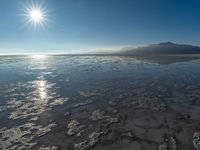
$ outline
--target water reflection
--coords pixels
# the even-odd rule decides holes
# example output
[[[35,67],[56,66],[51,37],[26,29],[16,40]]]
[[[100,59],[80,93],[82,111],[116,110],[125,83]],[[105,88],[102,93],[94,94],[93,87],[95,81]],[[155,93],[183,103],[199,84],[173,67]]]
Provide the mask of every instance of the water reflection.
[[[35,145],[39,146],[43,143],[44,139],[37,143],[32,143],[36,139],[44,135],[53,130],[53,133],[46,136],[49,145],[58,145],[54,142],[50,143],[53,139],[58,138],[56,142],[60,140],[60,147],[66,148],[66,144],[73,145],[76,140],[77,136],[65,136],[64,141],[62,135],[66,134],[66,123],[72,119],[80,120],[80,124],[85,126],[83,134],[79,137],[81,142],[86,137],[90,137],[90,130],[95,132],[96,128],[108,130],[105,135],[112,133],[112,126],[104,126],[108,120],[112,122],[112,118],[119,118],[119,132],[123,135],[128,135],[124,131],[129,131],[141,130],[141,135],[139,132],[137,137],[142,137],[144,127],[148,137],[154,137],[154,132],[159,133],[156,144],[162,142],[162,137],[170,135],[176,131],[173,129],[183,129],[183,131],[178,131],[177,135],[184,135],[185,131],[189,132],[188,127],[188,123],[195,128],[191,129],[198,129],[199,123],[199,108],[197,107],[200,103],[199,92],[200,83],[198,82],[200,77],[200,62],[196,61],[184,63],[178,63],[170,65],[160,65],[153,63],[148,63],[125,57],[77,57],[61,56],[57,57],[49,56],[36,56],[21,59],[21,63],[15,63],[20,58],[10,59],[14,63],[8,65],[7,60],[0,62],[0,83],[7,80],[4,84],[0,84],[0,95],[1,99],[0,112],[0,149],[30,149]],[[102,118],[95,122],[91,122],[91,115],[95,116]],[[59,130],[52,129],[57,123],[59,129],[65,129],[61,135]],[[185,133],[188,135],[193,135],[190,133]],[[14,69],[15,73],[11,73]],[[166,132],[166,125],[168,133]]]
[[[39,60],[44,59],[48,57],[45,55],[31,55],[29,56],[33,59],[41,59]]]
[[[52,83],[44,79],[39,79],[41,80],[36,80],[25,83],[11,84],[8,88],[11,90],[7,90],[8,100],[5,106],[0,106],[0,110],[3,111],[9,110],[9,114],[8,118],[12,120],[21,119],[26,119],[35,120],[35,117],[48,110],[51,110],[55,106],[64,104],[64,102],[68,101],[68,97],[59,97],[55,83]],[[16,93],[18,93],[21,95],[16,95]]]
[[[42,103],[47,103],[48,102],[48,98],[47,93],[48,93],[47,88],[47,81],[43,80],[39,80],[41,81],[37,81],[36,84],[37,88],[37,92],[39,95],[39,102]]]
[[[37,80],[33,82],[33,86],[35,89],[33,92],[33,98],[36,98],[36,103],[43,104],[47,104],[51,97],[50,95],[51,95],[48,90],[49,88],[51,91],[51,87],[54,86],[50,83],[48,83],[44,76],[44,75],[46,72],[47,67],[45,62],[44,60],[48,57],[45,55],[30,55],[31,58],[35,60],[34,61],[36,60],[38,64],[36,68],[32,68],[34,69],[32,70],[37,69],[35,70],[39,69],[38,75]]]

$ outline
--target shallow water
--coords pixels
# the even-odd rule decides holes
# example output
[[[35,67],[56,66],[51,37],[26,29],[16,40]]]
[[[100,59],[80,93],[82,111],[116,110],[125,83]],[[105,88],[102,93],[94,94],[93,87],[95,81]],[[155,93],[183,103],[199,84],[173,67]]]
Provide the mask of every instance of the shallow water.
[[[178,62],[170,64],[163,64],[155,63],[128,57],[106,56],[47,56],[43,57],[21,56],[0,56],[0,149],[73,149],[82,150],[86,149],[105,150],[128,150],[132,149],[139,150],[167,150],[167,148],[171,150],[181,150],[198,149],[200,146],[200,79],[200,60]]]

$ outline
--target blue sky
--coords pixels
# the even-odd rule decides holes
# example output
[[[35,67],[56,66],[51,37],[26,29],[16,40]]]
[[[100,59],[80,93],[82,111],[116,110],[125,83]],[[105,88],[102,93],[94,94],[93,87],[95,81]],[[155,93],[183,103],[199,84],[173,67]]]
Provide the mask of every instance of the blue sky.
[[[61,53],[76,53],[96,50],[117,49],[126,46],[131,46],[144,45],[168,41],[187,44],[200,45],[200,0],[46,0],[43,4],[47,14],[46,18],[49,20],[43,28],[39,25],[34,29],[31,24],[26,24],[26,17],[21,14],[26,14],[25,7],[30,7],[32,3],[39,5],[43,0],[0,0],[0,53]]]

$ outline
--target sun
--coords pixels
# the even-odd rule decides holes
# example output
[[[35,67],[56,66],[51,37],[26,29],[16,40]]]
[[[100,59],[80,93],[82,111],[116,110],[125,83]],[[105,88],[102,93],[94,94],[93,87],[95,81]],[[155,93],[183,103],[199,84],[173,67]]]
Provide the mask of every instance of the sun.
[[[32,1],[30,2],[33,2],[28,5],[24,5],[25,10],[23,14],[25,16],[26,20],[26,24],[29,25],[33,26],[35,28],[41,26],[43,27],[48,24],[46,23],[49,21],[48,18],[47,12],[46,10],[46,6],[45,8],[44,3],[36,3]]]
[[[40,9],[32,9],[31,11],[30,9],[29,15],[30,19],[35,23],[38,23],[43,21],[44,14],[43,13]]]

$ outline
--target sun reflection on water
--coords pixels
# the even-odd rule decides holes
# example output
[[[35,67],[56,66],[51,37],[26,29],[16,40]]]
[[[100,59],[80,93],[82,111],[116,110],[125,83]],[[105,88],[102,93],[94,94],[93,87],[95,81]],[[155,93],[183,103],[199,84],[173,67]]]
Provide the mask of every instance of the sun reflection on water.
[[[37,82],[37,87],[38,87],[37,91],[39,95],[40,101],[42,103],[47,103],[48,102],[48,98],[47,93],[48,92],[47,89],[47,84],[45,80],[41,80]]]
[[[38,79],[40,80],[36,80],[30,83],[33,85],[31,86],[32,92],[30,92],[29,99],[35,103],[39,107],[45,106],[52,98],[51,93],[55,93],[52,90],[52,86],[54,85],[50,83],[46,80],[42,78]]]
[[[36,59],[44,59],[48,57],[45,55],[30,55],[31,58]]]

